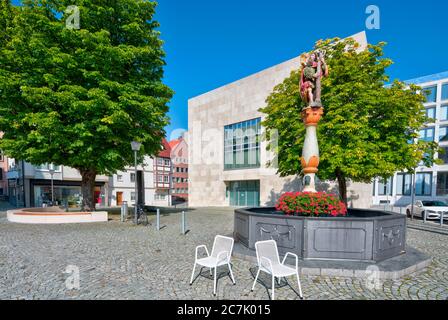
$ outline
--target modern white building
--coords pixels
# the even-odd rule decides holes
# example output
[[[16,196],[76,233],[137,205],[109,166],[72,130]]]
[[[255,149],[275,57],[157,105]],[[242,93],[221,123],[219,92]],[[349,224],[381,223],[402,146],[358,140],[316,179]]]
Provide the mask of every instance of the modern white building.
[[[250,76],[190,99],[188,103],[189,185],[189,206],[244,206],[273,205],[284,192],[302,190],[301,181],[295,176],[280,178],[275,166],[268,166],[269,161],[275,159],[273,154],[266,150],[266,142],[263,138],[263,129],[261,123],[265,116],[258,110],[266,105],[265,101],[276,85],[280,84],[292,71],[300,68],[300,58],[296,57]],[[353,206],[370,207],[372,203],[371,188],[368,184],[349,184],[349,196]],[[362,32],[353,36],[360,44],[360,49],[365,48],[367,41],[365,33]],[[333,189],[335,184],[329,183],[326,190]]]
[[[434,119],[434,123],[428,123],[420,132],[420,139],[439,143],[440,147],[445,150],[445,154],[436,154],[437,158],[441,159],[443,163],[439,165],[435,164],[431,167],[419,166],[416,171],[415,184],[416,200],[435,199],[448,200],[448,71],[405,81],[409,84],[413,83],[421,87],[427,94],[427,101],[425,105],[427,117]],[[383,179],[376,179],[372,186],[373,202],[374,205],[385,204],[389,204],[397,206],[404,206],[411,203],[411,190],[413,178],[412,174],[399,172],[386,181]]]

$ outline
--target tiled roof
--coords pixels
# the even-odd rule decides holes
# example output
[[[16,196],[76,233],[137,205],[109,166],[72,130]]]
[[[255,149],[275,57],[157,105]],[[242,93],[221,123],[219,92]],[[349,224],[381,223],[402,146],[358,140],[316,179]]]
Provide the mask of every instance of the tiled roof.
[[[172,150],[177,144],[179,144],[181,141],[181,137],[180,139],[176,139],[169,142],[169,144]]]
[[[164,138],[163,137],[162,142],[163,150],[159,152],[158,157],[166,158],[170,158],[171,156],[171,149],[170,145],[166,139]]]

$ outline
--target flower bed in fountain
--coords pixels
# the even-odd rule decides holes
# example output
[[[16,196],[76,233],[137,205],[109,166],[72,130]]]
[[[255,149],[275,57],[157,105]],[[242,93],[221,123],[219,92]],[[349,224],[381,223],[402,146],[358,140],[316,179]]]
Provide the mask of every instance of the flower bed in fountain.
[[[321,217],[328,216],[336,217],[339,216],[345,216],[347,213],[347,209],[344,203],[340,201],[336,195],[329,194],[322,192],[315,193],[303,192],[296,192],[294,193],[290,192],[282,195],[276,205],[276,210],[281,211],[288,215],[317,216]]]

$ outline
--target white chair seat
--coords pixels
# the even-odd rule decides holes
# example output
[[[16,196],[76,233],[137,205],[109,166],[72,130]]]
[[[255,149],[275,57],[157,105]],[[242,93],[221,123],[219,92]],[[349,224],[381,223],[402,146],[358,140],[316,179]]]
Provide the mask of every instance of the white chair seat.
[[[196,263],[202,266],[206,267],[213,268],[217,266],[226,265],[227,263],[227,259],[223,259],[221,258],[219,262],[216,257],[210,256],[208,257],[202,258],[197,260]]]
[[[273,270],[273,274],[274,273],[276,277],[285,277],[293,275],[296,275],[296,269],[280,264],[276,264],[272,266]],[[261,266],[261,270],[267,273],[271,274],[271,273],[268,268],[262,267]]]

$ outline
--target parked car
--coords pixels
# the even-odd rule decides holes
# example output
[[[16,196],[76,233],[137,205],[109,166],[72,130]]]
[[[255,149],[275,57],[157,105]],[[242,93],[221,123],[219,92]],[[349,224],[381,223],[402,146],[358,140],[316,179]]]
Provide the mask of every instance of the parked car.
[[[414,216],[418,216],[423,218],[426,214],[426,219],[440,219],[440,214],[443,213],[444,215],[443,219],[448,219],[448,204],[442,201],[438,200],[416,200],[414,206]],[[411,205],[406,207],[406,212],[409,217],[411,214]]]

